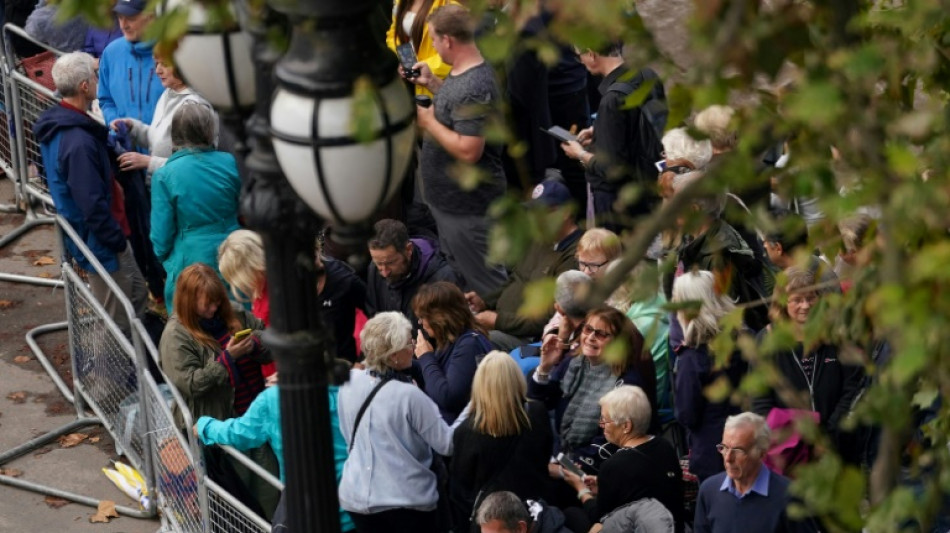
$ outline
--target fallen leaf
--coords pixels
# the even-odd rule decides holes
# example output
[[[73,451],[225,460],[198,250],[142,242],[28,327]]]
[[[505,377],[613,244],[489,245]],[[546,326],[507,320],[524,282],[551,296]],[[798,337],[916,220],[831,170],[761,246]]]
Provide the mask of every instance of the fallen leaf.
[[[17,391],[7,395],[7,399],[12,400],[16,404],[20,404],[25,402],[28,393],[25,391]]]
[[[0,299],[0,310],[5,310],[13,307],[19,303],[19,302],[8,300],[4,300]]]
[[[43,278],[50,279],[54,277],[54,275],[48,272],[42,272],[37,274],[37,277]]]
[[[52,496],[45,496],[44,501],[48,506],[52,508],[57,509],[66,505],[70,503],[70,501],[60,498]]]
[[[90,437],[88,440],[89,443],[93,443],[94,444],[99,442],[101,438],[100,436],[93,436],[95,437]]]
[[[47,447],[42,448],[35,452],[33,456],[39,456],[44,455],[52,451],[51,447],[47,446]]]
[[[33,266],[47,266],[56,264],[56,260],[49,256],[42,256],[33,262]]]
[[[62,448],[68,448],[73,447],[79,444],[88,438],[88,434],[77,433],[73,433],[60,437],[58,440]]]
[[[18,356],[14,358],[14,362],[20,364],[25,363],[31,360],[32,359],[28,356]]]
[[[12,468],[6,469],[0,468],[0,475],[12,477],[20,477],[23,473],[23,471],[16,469]]]
[[[115,502],[107,500],[99,501],[98,511],[90,517],[90,523],[108,523],[110,518],[118,518],[119,516],[115,508]]]

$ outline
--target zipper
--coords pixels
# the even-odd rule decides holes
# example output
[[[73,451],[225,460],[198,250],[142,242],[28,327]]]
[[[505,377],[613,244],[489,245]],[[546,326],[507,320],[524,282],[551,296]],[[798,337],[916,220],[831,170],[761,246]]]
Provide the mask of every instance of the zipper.
[[[134,93],[134,89],[132,84],[133,78],[132,69],[130,66],[128,69],[128,79],[130,95],[130,99],[133,103],[135,100]]]
[[[150,95],[151,83],[154,73],[154,68],[149,70],[149,74],[147,80],[146,99],[146,103],[150,103]]]
[[[812,378],[810,381],[804,369],[798,356],[791,350],[791,354],[801,372],[805,378],[809,393],[811,408],[812,411],[817,411],[815,407],[814,392],[814,380],[817,368],[817,355],[815,356],[816,360],[812,368]],[[803,347],[803,357],[804,355],[804,345]]]

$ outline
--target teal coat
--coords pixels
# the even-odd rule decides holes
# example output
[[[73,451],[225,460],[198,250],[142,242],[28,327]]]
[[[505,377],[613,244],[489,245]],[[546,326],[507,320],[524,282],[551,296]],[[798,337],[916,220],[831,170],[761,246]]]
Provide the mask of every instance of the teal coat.
[[[176,151],[153,176],[152,183],[151,239],[156,255],[166,269],[165,299],[170,315],[177,277],[185,267],[197,262],[205,263],[217,270],[217,249],[221,242],[233,231],[239,228],[237,217],[241,182],[234,157],[229,153],[204,149],[189,148]]]
[[[266,442],[270,444],[278,460],[281,480],[285,480],[285,476],[279,395],[279,387],[273,386],[267,388],[253,401],[248,410],[242,417],[225,420],[218,420],[205,416],[198,419],[196,426],[198,435],[202,443],[207,445],[220,444],[229,445],[241,450],[247,450],[261,446]],[[338,386],[328,386],[329,406],[331,417],[331,429],[337,484],[341,479],[343,466],[348,454],[346,443],[340,431],[337,406]],[[345,510],[340,509],[341,531],[350,531],[354,529],[353,521]]]

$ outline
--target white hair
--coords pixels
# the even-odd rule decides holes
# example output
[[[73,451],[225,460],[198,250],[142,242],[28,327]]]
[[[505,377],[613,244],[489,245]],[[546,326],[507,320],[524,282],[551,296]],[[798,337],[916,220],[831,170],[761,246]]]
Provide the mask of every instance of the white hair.
[[[676,314],[684,333],[684,341],[687,346],[696,347],[707,343],[720,332],[719,321],[736,308],[733,302],[725,295],[717,294],[714,287],[715,279],[711,271],[696,271],[686,272],[674,281],[672,296],[672,302],[680,303],[687,302],[700,302],[698,312],[693,313],[685,309],[678,310]]]
[[[735,112],[732,107],[721,105],[711,105],[697,114],[694,120],[694,125],[697,130],[709,136],[709,139],[714,150],[725,151],[734,148],[737,141],[736,133],[730,124]]]
[[[652,408],[649,400],[642,388],[632,385],[622,385],[613,389],[600,398],[599,403],[613,422],[620,424],[631,422],[633,427],[632,432],[634,436],[641,436],[646,434],[650,426]]]
[[[392,369],[389,360],[389,356],[407,347],[411,340],[412,325],[406,317],[399,312],[391,311],[377,314],[373,318],[366,322],[360,334],[361,348],[365,357],[365,364],[368,369],[381,373],[385,373]]]
[[[760,415],[750,412],[744,412],[739,414],[727,417],[725,424],[724,431],[733,430],[742,427],[751,427],[754,431],[754,446],[760,457],[766,453],[769,449],[771,444],[771,431],[765,419]]]
[[[585,305],[585,300],[592,281],[588,275],[578,270],[569,270],[562,273],[557,277],[554,297],[556,302],[567,317],[576,318],[584,317],[589,310],[590,305]]]
[[[686,129],[681,127],[670,130],[664,134],[662,141],[665,157],[668,161],[680,159],[684,159],[690,162],[695,169],[701,169],[705,167],[712,158],[713,153],[712,144],[709,140],[698,141],[692,138],[688,133]]]
[[[91,80],[96,77],[96,67],[95,60],[90,54],[83,52],[72,52],[60,56],[55,62],[51,71],[55,87],[60,94],[65,97],[75,96],[78,92],[82,82]]]

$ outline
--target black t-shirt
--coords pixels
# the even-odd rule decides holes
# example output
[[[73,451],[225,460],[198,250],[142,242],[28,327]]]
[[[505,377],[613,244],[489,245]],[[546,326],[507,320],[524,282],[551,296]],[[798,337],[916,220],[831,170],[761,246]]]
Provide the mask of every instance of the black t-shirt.
[[[596,516],[597,520],[619,507],[643,498],[654,498],[664,505],[672,514],[677,524],[677,531],[683,531],[683,498],[682,471],[674,448],[664,438],[657,437],[634,448],[621,448],[602,464],[598,478],[598,494],[596,500]]]

